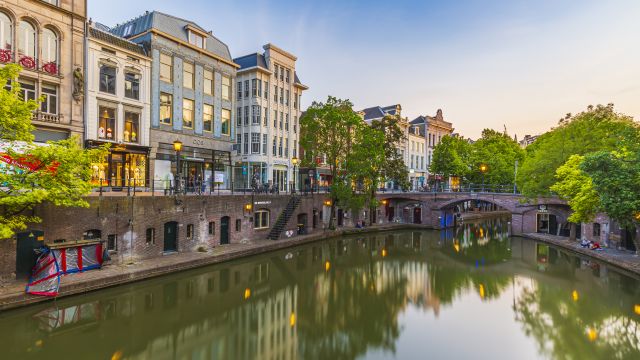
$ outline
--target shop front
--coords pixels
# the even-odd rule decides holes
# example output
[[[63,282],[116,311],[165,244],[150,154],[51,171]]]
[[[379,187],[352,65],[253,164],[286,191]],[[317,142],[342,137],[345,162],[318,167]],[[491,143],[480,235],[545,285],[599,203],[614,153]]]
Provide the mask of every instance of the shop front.
[[[288,180],[289,179],[288,174],[288,169],[286,165],[277,165],[277,164],[273,166],[272,175],[272,183],[274,187],[276,187],[279,191],[284,192],[288,191],[289,187]]]
[[[107,156],[102,162],[92,164],[92,176],[91,181],[94,186],[109,187],[113,190],[118,190],[124,187],[145,187],[149,185],[147,181],[148,175],[148,161],[149,147],[125,144],[118,144],[110,148]],[[104,144],[103,142],[92,140],[87,140],[86,145],[87,148],[95,148]]]

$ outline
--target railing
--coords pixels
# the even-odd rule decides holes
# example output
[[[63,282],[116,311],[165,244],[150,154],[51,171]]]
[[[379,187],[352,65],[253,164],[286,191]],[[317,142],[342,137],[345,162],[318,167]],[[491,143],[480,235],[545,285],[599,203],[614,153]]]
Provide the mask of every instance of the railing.
[[[55,76],[60,76],[60,63],[53,61],[49,61],[45,62],[40,59],[30,56],[13,52],[10,50],[4,49],[0,51],[0,64],[14,63],[18,64],[26,70],[36,71]]]
[[[456,192],[471,193],[480,193],[503,194],[521,194],[513,184],[498,185],[484,184],[466,184],[455,187],[449,187],[444,185],[434,186],[427,186],[416,189],[410,190],[397,189],[383,188],[379,189],[378,193],[452,193]]]
[[[63,115],[61,114],[52,114],[46,113],[39,111],[37,111],[32,114],[32,120],[37,121],[39,121],[51,123],[61,123],[63,119]]]

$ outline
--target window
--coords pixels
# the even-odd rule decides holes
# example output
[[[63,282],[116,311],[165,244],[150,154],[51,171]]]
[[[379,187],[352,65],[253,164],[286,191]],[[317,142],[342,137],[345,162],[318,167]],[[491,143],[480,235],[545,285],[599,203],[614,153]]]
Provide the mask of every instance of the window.
[[[280,104],[284,104],[284,88],[281,87],[280,90]]]
[[[11,19],[4,13],[0,12],[0,49],[7,50],[11,50],[13,43],[13,25]]]
[[[26,56],[35,59],[37,51],[36,48],[36,42],[37,34],[34,26],[30,23],[26,21],[20,21],[18,29],[18,51],[21,56]]]
[[[83,240],[87,240],[100,239],[102,238],[101,234],[101,230],[97,229],[90,229],[92,230],[88,230],[83,233]]]
[[[208,234],[211,235],[215,235],[215,222],[212,221],[208,223]]]
[[[260,97],[262,96],[262,82],[261,80],[257,80],[258,91],[257,96]]]
[[[231,78],[227,76],[222,76],[222,99],[225,100],[229,101],[231,98]]]
[[[280,116],[279,127],[281,131],[283,128],[284,117],[284,113],[282,112],[280,112]]]
[[[248,133],[244,133],[244,142],[243,144],[244,154],[248,154],[249,150],[249,135]]]
[[[139,124],[140,114],[133,112],[125,112],[125,119],[123,137],[124,142],[136,143],[140,142],[139,141]]]
[[[283,139],[281,136],[279,139],[278,154],[278,156],[282,157],[283,153]]]
[[[221,114],[221,131],[222,135],[225,135],[230,136],[231,130],[230,132],[231,114],[231,110],[226,109],[222,109]]]
[[[57,86],[51,85],[43,84],[42,91],[42,96],[44,96],[44,100],[41,104],[41,110],[43,113],[54,114],[58,114],[57,107]]]
[[[205,68],[204,73],[203,88],[203,92],[207,95],[213,96],[214,94],[214,75],[213,71],[207,70]]]
[[[285,104],[288,106],[289,106],[290,92],[289,90],[286,90]]]
[[[109,234],[107,237],[107,250],[110,251],[114,252],[117,251],[117,235],[115,234]]]
[[[241,230],[241,219],[236,219],[236,220],[235,226],[236,232],[240,232]]]
[[[289,116],[288,112],[285,116],[285,130],[288,131],[289,129]]]
[[[101,106],[99,107],[98,130],[98,139],[114,140],[115,134],[116,119],[115,118],[115,109],[107,107]]]
[[[297,142],[295,139],[293,142],[293,157],[297,157]]]
[[[273,142],[272,155],[275,156],[276,156],[277,152],[277,139],[274,135]]]
[[[295,133],[297,133],[297,126],[298,120],[297,116],[294,116],[293,127],[294,134]]]
[[[249,80],[245,80],[244,85],[244,97],[247,98],[249,97]]]
[[[268,99],[268,93],[269,85],[267,81],[263,81],[264,85],[264,99]]]
[[[139,99],[140,81],[140,75],[132,72],[125,72],[125,97],[138,100]]]
[[[155,244],[155,229],[153,228],[147,228],[146,231],[146,244],[150,245],[151,244]]]
[[[193,128],[194,114],[194,101],[189,99],[184,98],[186,99],[183,99],[183,127],[186,128]]]
[[[238,127],[242,126],[242,107],[237,107],[237,114],[236,119],[237,117],[237,122],[236,122]]]
[[[251,80],[252,84],[252,95],[253,97],[257,97],[257,79],[253,79]]]
[[[48,63],[57,64],[58,62],[58,38],[56,34],[51,29],[45,28],[42,33],[42,56],[43,64],[50,64]]]
[[[192,31],[190,31],[189,34],[189,43],[196,46],[196,47],[204,49],[204,44],[205,44],[203,36],[199,35]]]
[[[298,100],[298,96],[297,93],[294,92],[294,101],[293,106],[294,104],[294,109],[297,109]]]
[[[168,82],[172,82],[173,64],[173,60],[172,56],[161,53],[160,56],[160,80],[163,81]]]
[[[288,69],[286,69],[286,83],[290,83],[290,70]]]
[[[99,90],[106,93],[115,94],[116,92],[116,68],[112,66],[108,65],[102,65],[100,68],[100,74],[99,72],[100,79]]]
[[[194,88],[194,64],[192,63],[184,62],[183,65],[183,85],[185,88],[192,89]]]
[[[26,80],[22,80],[24,81],[20,81],[20,85],[21,89],[20,96],[23,101],[35,100],[36,96],[35,88],[36,90],[35,82]]]
[[[599,237],[601,233],[601,225],[598,223],[593,223],[593,236],[595,237]]]
[[[261,109],[262,108],[258,105],[253,105],[252,108],[252,124],[257,125],[261,124],[260,123],[261,113],[260,115]]]
[[[269,227],[269,211],[267,210],[259,210],[254,213],[254,229],[265,229]]]
[[[263,126],[268,126],[268,111],[267,107],[264,107],[264,117]]]
[[[252,133],[251,136],[251,153],[256,154],[260,153],[260,134],[258,133]]]
[[[280,70],[279,75],[280,81],[284,81],[284,68],[280,67]]]
[[[172,121],[172,94],[160,93],[160,103],[159,120],[161,124],[171,125]]]
[[[236,135],[237,153],[237,154],[241,154],[241,138],[242,134],[238,133]]]
[[[244,109],[244,123],[245,125],[249,125],[249,106],[245,106]]]
[[[262,150],[262,154],[265,155],[267,155],[267,148],[268,140],[268,136],[267,134],[263,134]]]
[[[285,142],[285,147],[284,156],[288,158],[289,154],[289,141],[287,137],[284,142]]]
[[[192,224],[188,224],[186,228],[186,238],[189,239],[193,239],[194,233],[194,225]]]
[[[238,82],[237,83],[237,100],[241,100],[242,98],[242,82],[240,81]]]
[[[207,132],[212,132],[213,130],[213,115],[214,111],[213,106],[208,104],[204,104],[203,107],[203,130]]]
[[[277,128],[278,113],[277,110],[274,110],[273,125],[274,128]]]
[[[277,104],[278,98],[278,89],[277,85],[274,84],[274,102],[276,102]]]

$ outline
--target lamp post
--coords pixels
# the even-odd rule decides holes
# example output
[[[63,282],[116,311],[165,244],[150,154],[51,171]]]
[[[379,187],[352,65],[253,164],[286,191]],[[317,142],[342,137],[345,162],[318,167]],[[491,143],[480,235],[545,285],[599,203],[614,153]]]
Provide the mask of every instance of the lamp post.
[[[482,192],[486,191],[485,190],[485,175],[488,170],[488,166],[485,164],[481,164],[479,168],[482,174]]]
[[[178,140],[173,141],[173,146],[175,153],[176,151],[176,173],[175,190],[176,194],[180,192],[181,174],[180,154],[182,149],[182,142]]]
[[[296,192],[297,178],[297,174],[296,176],[297,170],[298,158],[294,156],[291,161],[291,162],[293,165],[293,182],[292,193],[294,193]]]

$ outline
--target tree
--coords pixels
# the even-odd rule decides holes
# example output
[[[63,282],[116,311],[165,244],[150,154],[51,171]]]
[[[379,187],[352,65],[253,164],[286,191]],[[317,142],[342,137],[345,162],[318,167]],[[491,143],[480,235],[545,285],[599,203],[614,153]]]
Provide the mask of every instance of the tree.
[[[446,178],[453,176],[458,176],[464,179],[470,170],[470,161],[471,145],[465,140],[458,137],[444,136],[438,145],[434,148],[433,155],[430,167],[430,172],[434,174],[438,174]]]
[[[50,142],[46,145],[35,145],[33,141],[31,118],[32,112],[38,108],[37,101],[23,101],[20,94],[20,88],[17,79],[20,70],[20,66],[8,65],[0,70],[0,84],[11,80],[13,87],[9,90],[0,88],[0,137],[7,142],[1,150],[1,160],[4,164],[0,169],[0,209],[0,238],[10,238],[17,231],[26,229],[28,223],[35,223],[42,220],[36,216],[24,213],[42,202],[50,202],[57,206],[89,206],[82,197],[90,192],[91,164],[102,160],[106,154],[106,147],[92,150],[83,150],[76,137],[57,142]]]
[[[330,189],[331,205],[329,229],[335,229],[334,221],[336,209],[336,203],[339,199],[338,195],[345,191],[339,191],[338,186],[342,186],[347,175],[346,171],[346,161],[352,153],[352,146],[353,134],[360,127],[364,125],[361,119],[353,110],[353,104],[348,100],[344,100],[329,96],[326,103],[314,102],[307,110],[300,120],[301,136],[299,145],[305,149],[302,165],[314,168],[318,165],[315,160],[325,155],[333,183]]]
[[[519,168],[517,181],[519,188],[523,194],[529,197],[546,196],[551,195],[550,187],[556,182],[556,170],[561,166],[566,163],[571,155],[585,155],[592,152],[601,151],[611,151],[623,147],[636,150],[640,144],[640,134],[637,123],[634,123],[631,117],[615,112],[612,104],[605,106],[599,105],[595,107],[589,106],[586,111],[574,116],[569,114],[559,122],[559,126],[549,132],[542,135],[532,144],[527,147],[524,160]]]
[[[485,129],[482,133],[482,137],[471,145],[470,168],[467,178],[470,182],[477,184],[483,182],[489,186],[509,185],[514,183],[514,173],[516,161],[522,161],[524,157],[524,153],[516,141],[505,133],[489,129]],[[478,170],[482,164],[486,165],[488,169],[484,175]]]

